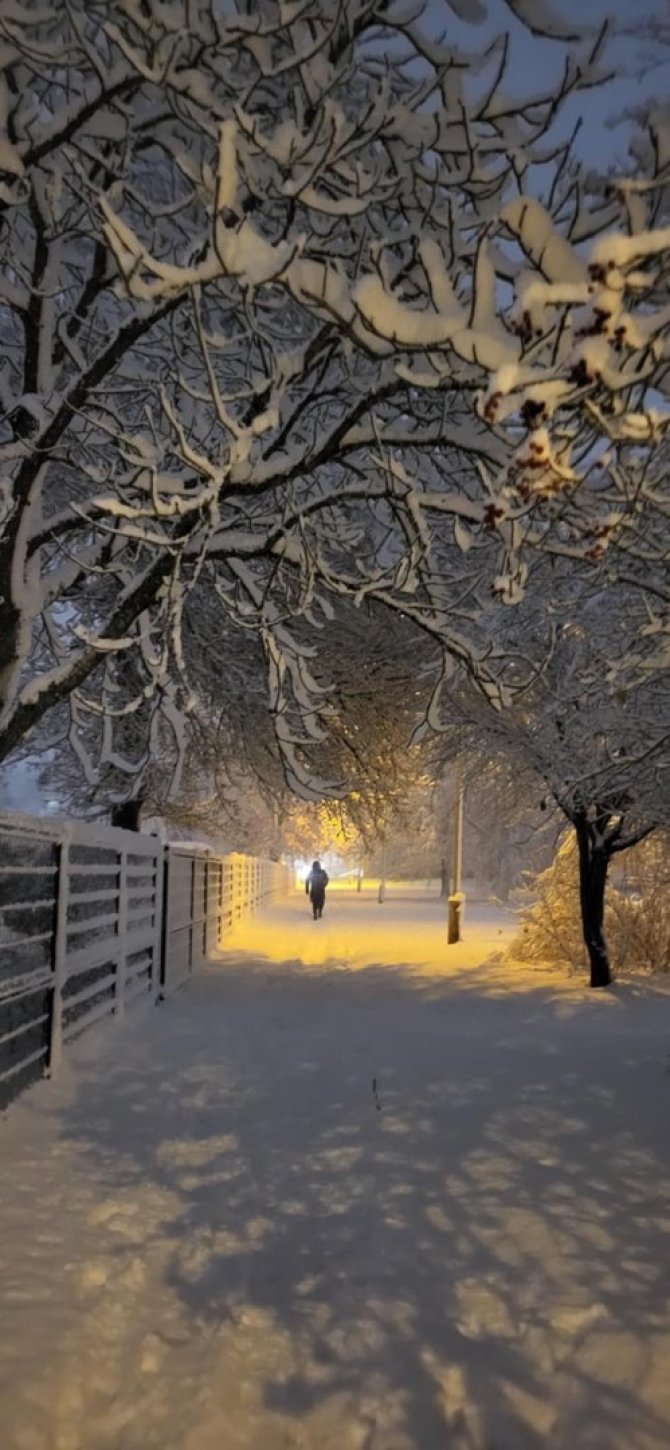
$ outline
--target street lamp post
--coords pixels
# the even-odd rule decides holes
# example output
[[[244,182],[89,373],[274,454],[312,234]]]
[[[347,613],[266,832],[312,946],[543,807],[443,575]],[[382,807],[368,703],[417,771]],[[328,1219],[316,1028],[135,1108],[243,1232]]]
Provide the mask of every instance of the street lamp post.
[[[462,921],[465,896],[462,890],[463,807],[464,789],[460,773],[457,782],[454,828],[452,892],[448,899],[448,944],[458,943],[462,938]]]
[[[386,838],[384,837],[382,841],[381,873],[378,891],[378,903],[381,904],[385,901],[386,879]]]

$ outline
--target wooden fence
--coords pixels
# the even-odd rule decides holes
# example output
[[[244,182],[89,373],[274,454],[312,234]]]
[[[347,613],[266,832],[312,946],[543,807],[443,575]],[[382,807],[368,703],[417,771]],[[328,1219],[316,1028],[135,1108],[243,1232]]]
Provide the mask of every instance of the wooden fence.
[[[36,820],[30,817],[0,814],[0,1107],[46,1071],[55,1072],[68,1042],[108,1015],[120,1018],[140,1000],[152,1000],[182,984],[221,944],[229,927],[263,903],[289,890],[289,868],[239,855],[219,857],[202,847],[163,843],[160,839],[108,827]]]
[[[288,892],[291,882],[291,869],[277,863],[237,854],[221,857],[202,849],[177,844],[169,846],[166,863],[166,898],[163,964],[163,986],[169,992],[179,986],[210,957],[232,926],[264,904]]]

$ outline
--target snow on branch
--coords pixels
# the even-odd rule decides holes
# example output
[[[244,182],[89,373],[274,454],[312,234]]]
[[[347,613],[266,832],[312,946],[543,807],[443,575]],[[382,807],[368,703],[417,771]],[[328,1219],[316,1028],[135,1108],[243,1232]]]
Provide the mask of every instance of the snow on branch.
[[[178,0],[103,6],[72,0],[47,10],[16,7],[0,19],[7,136],[0,152],[1,255],[4,287],[0,520],[0,757],[76,696],[110,723],[103,753],[116,763],[144,758],[141,730],[180,758],[182,730],[195,699],[222,691],[215,658],[184,625],[219,601],[233,627],[262,644],[279,743],[293,784],[301,784],[329,711],[299,631],[337,598],[378,601],[415,624],[467,667],[487,698],[503,704],[509,692],[501,658],[481,623],[498,600],[521,603],[532,560],[547,553],[591,569],[625,542],[627,568],[640,571],[650,541],[662,566],[650,513],[666,498],[657,454],[666,436],[665,384],[668,342],[667,231],[657,229],[659,189],[635,192],[636,226],[630,234],[631,187],[604,199],[578,187],[553,129],[565,98],[601,77],[597,37],[575,46],[559,90],[510,101],[502,41],[485,97],[471,101],[466,76],[482,62],[433,34],[425,6],[355,5],[323,0],[238,9]],[[558,33],[550,11],[539,28]]]

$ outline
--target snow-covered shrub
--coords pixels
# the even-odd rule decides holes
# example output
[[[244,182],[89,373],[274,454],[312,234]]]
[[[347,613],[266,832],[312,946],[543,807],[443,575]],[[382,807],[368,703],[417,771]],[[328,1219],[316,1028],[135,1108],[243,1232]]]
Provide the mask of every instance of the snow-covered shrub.
[[[607,893],[605,917],[605,932],[614,969],[670,970],[670,841],[665,833],[658,832],[630,850]],[[582,934],[579,905],[578,855],[575,837],[571,833],[563,839],[550,866],[527,884],[523,895],[531,903],[523,908],[521,930],[507,950],[507,959],[565,964],[574,969],[585,968],[587,959]]]
[[[670,970],[670,842],[664,832],[647,839],[623,858],[622,870],[616,881],[617,889],[611,891],[607,914],[608,934],[615,949],[615,958],[620,965],[666,971]]]
[[[582,933],[579,906],[578,865],[576,842],[572,833],[563,839],[550,866],[528,882],[523,891],[523,896],[528,903],[522,910],[520,931],[511,944],[506,955],[510,960],[563,962],[576,969],[586,966],[586,955]]]

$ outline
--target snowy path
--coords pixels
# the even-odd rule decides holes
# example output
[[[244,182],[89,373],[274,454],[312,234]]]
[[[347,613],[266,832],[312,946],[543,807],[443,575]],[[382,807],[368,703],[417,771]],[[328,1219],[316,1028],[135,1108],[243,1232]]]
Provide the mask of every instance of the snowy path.
[[[447,956],[438,906],[390,901],[384,906],[332,894],[323,923],[309,921],[302,897],[257,919],[206,974],[122,1034],[110,1029],[83,1042],[57,1084],[42,1084],[12,1108],[0,1127],[3,1169],[0,1197],[0,1386],[4,1450],[481,1450],[659,1450],[670,1445],[670,1000],[663,984],[621,984],[609,995],[589,994],[544,973],[477,966],[503,940],[492,912]]]

